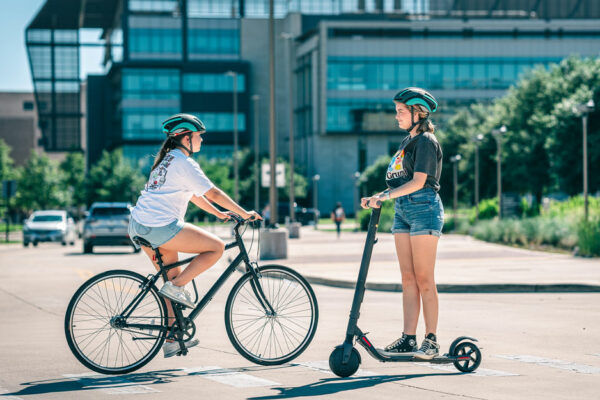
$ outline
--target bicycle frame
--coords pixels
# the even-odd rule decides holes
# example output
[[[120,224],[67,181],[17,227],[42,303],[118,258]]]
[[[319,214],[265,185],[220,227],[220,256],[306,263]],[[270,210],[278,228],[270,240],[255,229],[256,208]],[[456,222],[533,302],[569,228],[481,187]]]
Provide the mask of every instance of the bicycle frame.
[[[235,258],[190,313],[187,318],[193,321],[198,315],[208,304],[241,263],[244,262],[246,267],[244,272],[252,272],[255,279],[252,280],[252,287],[255,295],[267,313],[274,314],[274,310],[266,298],[258,280],[260,274],[256,267],[253,266],[248,256],[247,250],[239,233],[239,227],[244,223],[242,219],[234,218],[237,222],[233,229],[235,236],[235,240],[225,246],[225,251],[238,246],[240,251],[236,258]],[[161,325],[137,324],[130,324],[125,322],[131,314],[161,276],[168,282],[167,271],[190,262],[197,256],[193,256],[185,259],[168,265],[163,265],[162,258],[158,249],[154,249],[157,262],[160,268],[156,274],[150,275],[141,291],[119,315],[125,320],[120,324],[120,328],[131,328],[143,330],[157,330],[163,332],[170,332],[175,324],[170,327],[165,327]],[[185,319],[179,307],[173,307],[176,321],[179,326],[180,331],[184,328],[184,324]]]

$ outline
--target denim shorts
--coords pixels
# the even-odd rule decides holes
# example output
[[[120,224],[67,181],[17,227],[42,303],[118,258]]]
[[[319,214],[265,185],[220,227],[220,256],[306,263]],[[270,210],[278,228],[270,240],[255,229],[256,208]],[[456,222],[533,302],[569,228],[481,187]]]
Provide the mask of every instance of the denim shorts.
[[[164,244],[174,237],[178,233],[181,231],[185,224],[183,221],[177,220],[167,225],[159,227],[150,227],[140,224],[131,216],[128,230],[130,238],[133,239],[133,237],[138,236],[150,242],[153,248],[157,248]],[[134,243],[135,247],[138,248],[140,247]]]
[[[392,229],[392,233],[408,233],[412,236],[421,235],[432,235],[440,237],[444,221],[444,209],[440,198],[437,192],[430,188],[425,188],[408,195],[397,198],[395,204],[395,210],[394,223]]]

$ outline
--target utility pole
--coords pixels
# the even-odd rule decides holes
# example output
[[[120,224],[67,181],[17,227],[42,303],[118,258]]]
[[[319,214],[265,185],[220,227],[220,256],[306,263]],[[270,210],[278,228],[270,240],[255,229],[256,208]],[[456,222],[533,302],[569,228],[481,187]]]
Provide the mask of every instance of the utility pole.
[[[234,177],[234,200],[239,203],[239,178],[238,151],[238,107],[237,84],[237,72],[233,71],[228,71],[225,75],[232,76],[233,80],[233,131],[234,147],[233,151]]]
[[[258,104],[260,96],[255,94],[252,97],[254,112],[254,152],[255,174],[254,197],[254,201],[255,205],[254,209],[258,212],[260,212],[260,192],[259,187],[260,183],[261,175],[259,160],[259,115]]]
[[[496,138],[497,144],[497,182],[498,200],[498,204],[499,208],[498,213],[499,219],[502,219],[502,187],[501,168],[502,146],[502,137],[507,131],[506,125],[502,125],[499,129],[493,129],[492,132],[493,136]]]
[[[277,192],[276,183],[276,146],[275,123],[275,74],[274,51],[274,0],[269,0],[269,91],[270,95],[269,104],[269,135],[270,165],[270,203],[271,225],[277,224],[278,220]]]

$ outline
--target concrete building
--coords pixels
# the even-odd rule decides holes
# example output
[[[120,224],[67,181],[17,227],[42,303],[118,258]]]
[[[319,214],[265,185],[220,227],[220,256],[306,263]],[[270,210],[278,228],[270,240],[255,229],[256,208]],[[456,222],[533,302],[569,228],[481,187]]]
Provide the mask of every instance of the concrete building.
[[[600,42],[600,3],[593,0],[504,0],[458,1],[442,0],[291,0],[275,0],[276,63],[276,127],[279,155],[288,156],[289,108],[293,109],[296,161],[309,181],[319,174],[318,205],[326,214],[338,200],[349,210],[353,210],[357,197],[354,174],[363,170],[380,156],[394,151],[402,139],[396,130],[391,99],[400,88],[413,85],[428,88],[440,101],[440,109],[433,121],[442,123],[458,107],[474,102],[489,101],[503,94],[524,71],[536,65],[554,63],[570,55],[599,56]],[[269,86],[268,49],[268,0],[86,0],[48,0],[27,28],[27,42],[38,103],[48,100],[49,107],[38,110],[45,146],[50,151],[82,148],[80,120],[87,115],[87,161],[92,164],[104,149],[122,148],[126,156],[146,169],[162,139],[159,123],[169,115],[181,111],[197,114],[209,128],[202,154],[230,158],[233,146],[233,77],[226,72],[233,71],[237,75],[239,108],[238,126],[240,146],[249,146],[258,134],[261,152],[268,151]],[[79,77],[79,29],[102,28],[104,41],[106,74],[88,77],[87,107],[81,107]],[[251,95],[258,95],[259,130],[255,133]]]
[[[33,93],[21,92],[0,92],[0,137],[11,149],[10,156],[18,167],[24,165],[33,150],[40,150],[38,144],[41,134],[37,126],[37,118],[36,107]]]

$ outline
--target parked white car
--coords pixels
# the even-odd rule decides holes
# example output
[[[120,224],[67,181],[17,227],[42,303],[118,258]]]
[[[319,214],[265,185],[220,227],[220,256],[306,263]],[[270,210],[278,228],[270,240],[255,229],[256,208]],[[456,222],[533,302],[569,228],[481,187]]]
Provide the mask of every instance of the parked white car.
[[[75,244],[76,234],[76,227],[73,218],[69,217],[66,211],[62,210],[46,210],[42,211],[35,211],[25,222],[23,228],[23,244],[26,248],[31,242],[35,247],[40,242],[61,242],[63,246]]]

